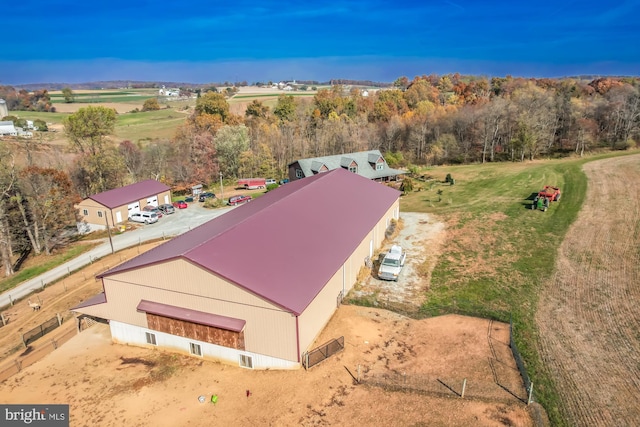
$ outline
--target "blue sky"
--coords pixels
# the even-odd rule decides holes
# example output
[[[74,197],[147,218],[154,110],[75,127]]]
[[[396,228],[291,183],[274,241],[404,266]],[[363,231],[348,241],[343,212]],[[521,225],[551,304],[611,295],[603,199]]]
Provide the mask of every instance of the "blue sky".
[[[555,77],[570,75],[640,75],[640,0],[580,1],[434,1],[430,0],[397,2],[377,0],[343,1],[238,0],[234,1],[188,0],[168,2],[161,0],[15,0],[3,6],[3,51],[0,57],[0,85],[46,82],[75,83],[102,80],[130,80],[192,82],[310,80],[326,81],[335,78],[367,80],[390,82],[401,76],[454,73],[494,76]]]

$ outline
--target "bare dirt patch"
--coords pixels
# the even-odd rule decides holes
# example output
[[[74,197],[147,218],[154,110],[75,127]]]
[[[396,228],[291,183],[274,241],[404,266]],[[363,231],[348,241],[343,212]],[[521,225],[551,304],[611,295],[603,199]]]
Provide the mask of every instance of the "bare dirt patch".
[[[561,400],[562,410],[572,426],[637,426],[640,419],[640,313],[638,306],[640,295],[638,283],[640,272],[640,156],[635,155],[586,163],[584,169],[589,179],[586,201],[576,221],[571,227],[560,248],[556,274],[545,286],[540,298],[537,322],[540,332],[540,349],[542,357],[556,383]]]

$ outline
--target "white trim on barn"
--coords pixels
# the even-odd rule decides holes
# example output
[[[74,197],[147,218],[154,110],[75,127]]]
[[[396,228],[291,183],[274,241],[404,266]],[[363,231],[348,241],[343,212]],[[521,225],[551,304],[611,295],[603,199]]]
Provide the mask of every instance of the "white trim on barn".
[[[251,357],[253,369],[298,369],[301,364],[290,361],[242,350],[238,350],[201,341],[169,334],[112,320],[109,322],[112,338],[115,342],[146,347],[152,347],[169,348],[185,354],[190,354],[190,344],[194,343],[200,346],[202,353],[202,357],[217,361],[222,361],[233,365],[240,366],[241,356],[247,356]],[[147,342],[147,332],[155,335],[155,346]]]

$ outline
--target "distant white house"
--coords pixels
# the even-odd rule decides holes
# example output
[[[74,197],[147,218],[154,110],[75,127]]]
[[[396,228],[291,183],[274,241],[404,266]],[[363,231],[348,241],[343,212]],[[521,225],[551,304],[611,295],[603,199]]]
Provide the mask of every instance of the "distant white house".
[[[162,96],[169,96],[176,97],[180,96],[180,90],[178,89],[168,89],[163,85],[161,89],[159,89],[159,95]]]

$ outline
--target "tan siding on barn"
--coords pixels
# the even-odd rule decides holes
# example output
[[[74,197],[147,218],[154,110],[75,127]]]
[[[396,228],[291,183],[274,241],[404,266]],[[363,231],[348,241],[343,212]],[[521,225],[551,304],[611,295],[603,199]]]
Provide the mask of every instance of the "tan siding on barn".
[[[246,350],[284,359],[297,361],[296,326],[295,317],[290,313],[260,298],[189,262],[179,259],[160,264],[115,274],[103,279],[105,290],[108,300],[105,307],[100,309],[112,319],[125,323],[142,327],[149,327],[145,313],[135,310],[141,299],[239,319],[246,320],[244,335]],[[87,307],[81,312],[97,315]]]
[[[352,253],[345,263],[332,277],[323,289],[299,317],[300,346],[302,352],[311,350],[313,346],[320,345],[314,341],[331,318],[336,309],[339,295],[344,290],[343,296],[347,294],[355,284],[360,269],[364,267],[365,258],[369,255],[370,242],[373,238],[375,249],[379,249],[385,237],[386,226],[393,218],[400,201],[396,201]]]

